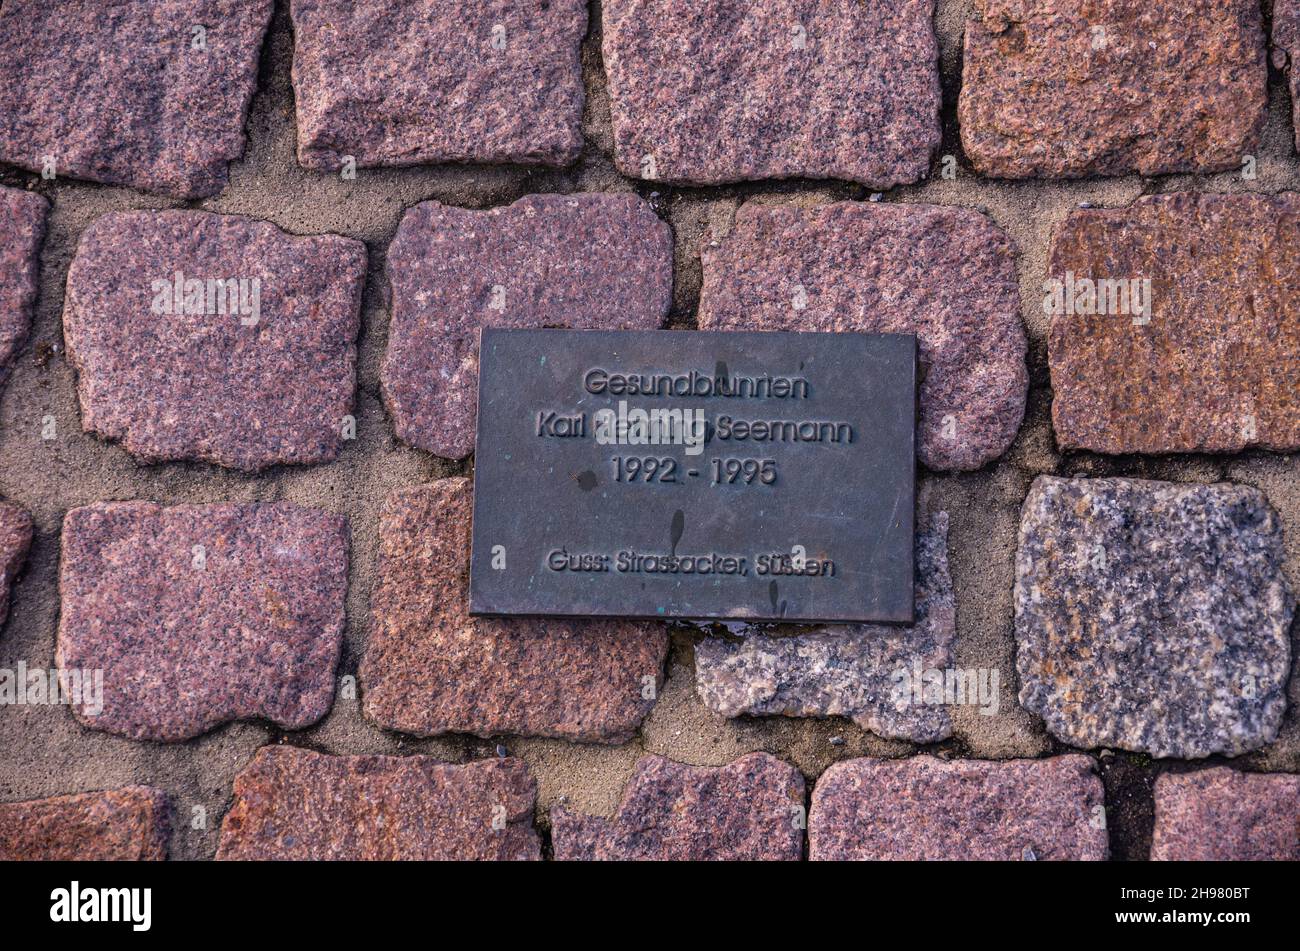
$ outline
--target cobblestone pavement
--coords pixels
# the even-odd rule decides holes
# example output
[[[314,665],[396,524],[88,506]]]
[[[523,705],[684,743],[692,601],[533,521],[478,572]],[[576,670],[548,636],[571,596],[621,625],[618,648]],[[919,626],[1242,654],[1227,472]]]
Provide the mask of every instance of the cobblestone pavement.
[[[468,15],[461,0],[157,0],[99,12],[93,0],[0,0],[0,570],[0,857],[675,858],[1300,858],[1300,692],[1294,594],[1300,587],[1300,169],[1291,92],[1299,17],[1291,0],[1150,5],[1138,0],[878,0],[868,17],[857,0],[485,0]],[[482,326],[915,331],[922,351],[917,622],[911,628],[778,628],[741,642],[735,630],[637,622],[484,621],[464,611],[477,328]]]

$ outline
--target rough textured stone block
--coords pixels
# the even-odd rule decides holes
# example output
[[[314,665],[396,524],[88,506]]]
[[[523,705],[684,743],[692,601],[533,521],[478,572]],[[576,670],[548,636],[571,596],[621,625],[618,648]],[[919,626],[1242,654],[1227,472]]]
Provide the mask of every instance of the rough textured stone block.
[[[294,35],[293,79],[297,112],[299,162],[310,169],[335,170],[351,155],[358,166],[396,166],[453,161],[570,164],[578,158],[583,144],[581,125],[584,93],[579,52],[588,21],[585,0],[483,0],[473,3],[451,0],[291,0]]]
[[[1300,0],[1275,0],[1272,10],[1273,63],[1286,72],[1291,96],[1295,147],[1300,150],[1300,71],[1295,60],[1300,56]]]
[[[630,194],[530,195],[509,206],[476,212],[427,201],[406,212],[386,258],[393,310],[382,374],[384,397],[399,437],[413,446],[450,458],[463,458],[473,452],[477,394],[478,334],[480,327],[650,330],[663,326],[672,293],[672,233],[645,202]]]
[[[295,237],[266,222],[199,211],[113,213],[100,219],[84,233],[69,273],[63,325],[69,356],[77,370],[84,429],[108,439],[121,440],[128,451],[147,462],[197,459],[251,472],[278,463],[306,464],[332,460],[339,454],[355,391],[356,344],[367,255],[362,242],[333,235]]]
[[[169,832],[167,796],[160,790],[139,786],[22,802],[0,804],[0,861],[160,861],[165,859]]]
[[[1172,5],[1141,0],[977,0],[966,30],[958,116],[965,153],[979,173],[1004,178],[1049,177],[1218,171],[1236,167],[1257,148],[1266,115],[1267,72],[1260,6],[1256,0],[1190,0]]]
[[[149,502],[101,503],[69,511],[64,522],[60,581],[61,605],[56,660],[61,668],[103,671],[103,709],[96,714],[85,701],[72,707],[78,718],[89,727],[138,739],[179,742],[236,719],[266,718],[289,730],[314,724],[330,709],[345,617],[348,551],[347,523],[343,517],[284,503],[226,504],[164,508]]]
[[[53,169],[56,175],[138,188],[179,198],[197,198],[218,194],[227,182],[227,163],[241,157],[245,146],[244,123],[256,85],[260,50],[273,7],[272,0],[160,0],[108,3],[97,0],[6,0],[0,12],[0,75],[5,76],[5,94],[0,101],[0,160],[37,172]]]
[[[22,508],[14,504],[0,501],[0,627],[5,623],[8,612],[11,588],[25,561],[33,536],[33,523],[29,514]]]
[[[975,470],[1008,449],[1023,419],[1028,380],[1025,362],[1026,345],[1012,243],[1002,230],[976,211],[949,207],[842,202],[811,209],[761,205],[752,202],[740,207],[733,232],[717,248],[704,250],[699,324],[703,330],[843,331],[916,333],[924,375],[920,390],[919,459],[935,470]]]
[[[1181,861],[1203,861],[1300,860],[1300,776],[1281,774],[1249,774],[1223,767],[1182,774],[1162,774],[1155,782],[1155,822],[1151,853],[1152,860]]]
[[[917,679],[915,671],[952,668],[955,631],[955,603],[947,557],[948,513],[937,513],[919,528],[916,546],[915,624],[909,626],[871,625],[832,626],[809,633],[780,637],[749,633],[742,639],[704,638],[695,648],[696,687],[702,701],[712,710],[730,718],[744,714],[799,716],[847,716],[860,726],[887,737],[922,743],[936,742],[952,734],[951,720],[945,706],[920,703],[908,686]]]
[[[485,737],[501,734],[557,737],[581,741],[624,742],[632,737],[655,700],[669,643],[665,626],[655,622],[472,618],[468,614],[467,582],[469,569],[472,486],[467,479],[453,478],[392,493],[381,521],[378,581],[372,599],[369,639],[360,672],[366,714],[386,728],[422,735],[462,732]]]
[[[1118,747],[1162,757],[1197,758],[1219,753],[1235,756],[1274,740],[1286,706],[1285,692],[1290,666],[1289,628],[1295,606],[1283,574],[1284,553],[1279,519],[1259,490],[1230,484],[1186,485],[1124,479],[1064,479],[1042,476],[1034,482],[1021,514],[1014,595],[1021,705],[1043,717],[1050,733],[1077,747]]]
[[[882,189],[923,179],[940,139],[938,53],[933,24],[934,0],[876,0],[868,8],[853,0],[714,0],[606,0],[602,5],[604,63],[608,76],[617,166],[627,176],[688,185],[787,177],[840,178]]]
[[[453,765],[425,756],[330,756],[288,746],[266,746],[234,780],[234,803],[223,820],[218,860],[458,861],[477,860],[540,860],[540,841],[532,823],[537,786],[523,760],[506,758]]]
[[[554,856],[557,861],[615,860],[702,861],[800,860],[803,853],[805,783],[802,774],[792,766],[765,753],[751,753],[724,767],[692,767],[654,755],[643,756],[638,762],[615,817],[611,819],[574,814],[559,805],[552,810]]]
[[[1067,220],[1053,244],[1043,304],[1054,312],[1049,337],[1054,426],[1060,446],[1110,453],[1236,452],[1251,445],[1286,451],[1300,446],[1300,196],[1180,194],[1143,197],[1127,209],[1077,210]]]
[[[833,764],[819,779],[813,791],[809,822],[809,847],[811,860],[962,860],[985,861],[1046,860],[1104,860],[1108,854],[1103,784],[1093,771],[1091,759],[1080,755],[1002,762],[970,760],[944,761],[926,755],[900,760],[857,759]]]
[[[49,203],[41,196],[15,189],[0,186],[0,388],[4,384],[10,368],[27,337],[38,290],[39,256],[44,236]]]

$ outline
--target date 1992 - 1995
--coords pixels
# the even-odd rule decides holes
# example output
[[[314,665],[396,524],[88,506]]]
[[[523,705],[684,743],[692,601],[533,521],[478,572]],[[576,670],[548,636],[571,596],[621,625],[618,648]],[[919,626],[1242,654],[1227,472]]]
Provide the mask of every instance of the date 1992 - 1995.
[[[681,484],[687,480],[700,478],[701,474],[699,468],[685,468],[673,457],[638,456],[615,456],[610,459],[615,481],[621,483],[642,483]],[[711,485],[774,485],[777,480],[776,461],[772,459],[734,458],[714,458],[709,461],[708,473]]]

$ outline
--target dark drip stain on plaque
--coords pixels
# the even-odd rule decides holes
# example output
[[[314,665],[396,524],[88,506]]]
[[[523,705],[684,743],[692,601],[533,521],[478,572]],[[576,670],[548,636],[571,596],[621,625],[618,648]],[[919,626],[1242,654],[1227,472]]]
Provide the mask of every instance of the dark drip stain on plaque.
[[[470,610],[479,615],[725,619],[800,622],[911,622],[913,618],[913,543],[917,350],[914,336],[887,334],[660,331],[483,330],[481,338]]]

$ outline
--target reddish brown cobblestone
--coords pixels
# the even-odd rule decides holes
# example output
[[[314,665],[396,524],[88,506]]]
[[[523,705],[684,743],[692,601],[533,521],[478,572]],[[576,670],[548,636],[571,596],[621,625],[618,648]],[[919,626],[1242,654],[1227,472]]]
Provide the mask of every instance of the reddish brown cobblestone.
[[[1028,379],[1025,363],[1026,337],[1020,314],[1013,245],[1004,232],[979,212],[961,208],[845,202],[808,209],[785,205],[765,206],[750,202],[740,208],[733,231],[716,250],[706,249],[702,255],[704,274],[698,321],[702,330],[843,331],[916,333],[924,375],[920,393],[919,458],[935,470],[976,470],[1008,449],[1023,419]]]
[[[478,331],[483,327],[649,330],[662,326],[669,309],[672,287],[672,236],[647,203],[630,194],[531,195],[505,207],[476,212],[425,201],[405,214],[386,258],[393,312],[382,376],[385,401],[400,439],[418,448],[454,459],[473,452],[478,362]]]
[[[1127,209],[1078,210],[1069,217],[1053,244],[1045,299],[1054,311],[1049,339],[1054,425],[1060,446],[1110,453],[1236,452],[1253,445],[1276,450],[1300,449],[1300,215],[1300,196],[1178,194],[1143,197]],[[1088,294],[1098,281],[1110,282],[1098,296]]]
[[[27,338],[38,289],[39,254],[44,236],[49,203],[43,197],[16,189],[0,187],[0,389],[4,383],[19,350]]]
[[[260,749],[251,764],[234,779],[234,802],[223,820],[218,860],[446,861],[540,860],[540,841],[532,823],[537,785],[522,760],[506,758],[453,765],[425,756],[330,756],[288,746],[270,746]]]
[[[560,805],[552,810],[554,856],[557,861],[615,860],[698,861],[798,860],[802,857],[805,810],[805,780],[796,768],[766,753],[751,753],[724,767],[693,767],[652,755],[641,757],[624,793],[617,815],[612,819],[574,814]]]
[[[810,858],[815,861],[874,860],[1104,860],[1108,854],[1103,787],[1088,757],[1072,755],[1039,760],[988,762],[975,760],[943,761],[924,755],[896,761],[858,759],[834,764],[822,774],[813,791],[809,823]]]
[[[297,112],[299,162],[310,169],[337,170],[350,155],[358,166],[394,166],[453,161],[568,164],[578,159],[583,143],[581,123],[584,94],[578,49],[587,27],[586,0],[367,0],[291,0],[294,35],[293,75]]]
[[[1224,766],[1185,774],[1162,774],[1155,782],[1155,825],[1150,859],[1170,861],[1300,861],[1300,775],[1242,773]]]
[[[1205,172],[1237,168],[1257,148],[1266,116],[1267,71],[1260,5],[1256,0],[1191,0],[1173,5],[1142,0],[977,0],[966,30],[958,115],[965,154],[980,174],[1006,178]]]
[[[23,567],[33,536],[33,523],[30,515],[18,505],[0,501],[0,628],[7,618],[12,583]]]
[[[345,518],[287,503],[161,507],[148,502],[102,503],[72,510],[64,520],[60,588],[62,595],[56,661],[61,668],[103,671],[102,712],[83,698],[72,710],[86,726],[137,739],[177,741],[197,736],[227,721],[260,717],[292,730],[317,722],[331,707],[344,623],[348,560],[347,524]]]
[[[932,152],[940,142],[938,52],[932,23],[934,0],[875,0],[868,10],[854,0],[769,0],[760,4],[742,0],[603,0],[603,59],[608,77],[617,168],[631,178],[690,184],[713,184],[757,179],[798,177],[847,179],[880,189],[917,181],[927,174]]]
[[[84,234],[69,272],[63,324],[69,358],[78,371],[78,388],[85,430],[121,442],[128,451],[146,461],[198,460],[252,472],[277,463],[307,464],[333,460],[341,451],[354,401],[357,338],[367,255],[363,243],[334,235],[292,237],[268,222],[202,212],[120,212],[99,218]]]
[[[1234,484],[1188,485],[1129,479],[1066,479],[1044,476],[1034,481],[1023,507],[1016,558],[1015,623],[1021,706],[1043,717],[1050,733],[1080,748],[1119,747],[1161,757],[1199,758],[1215,754],[1239,755],[1275,740],[1285,711],[1294,602],[1283,573],[1284,553],[1280,519],[1259,490]]]
[[[360,673],[366,713],[385,728],[421,735],[463,732],[485,737],[501,734],[556,737],[573,740],[618,743],[631,739],[656,698],[668,645],[665,626],[654,622],[475,618],[468,615],[467,583],[469,566],[472,487],[467,479],[453,478],[392,493],[381,521],[377,588],[372,597],[370,634]]]
[[[0,861],[160,861],[166,858],[169,827],[167,797],[163,791],[146,787],[125,788],[16,803],[0,803]]]
[[[198,198],[218,194],[227,183],[227,163],[242,157],[245,144],[244,123],[256,85],[259,54],[272,10],[272,0],[151,0],[147,2],[104,3],[100,0],[7,0],[0,9],[0,76],[5,76],[5,94],[0,100],[0,160],[37,172],[139,188],[179,198]]]

